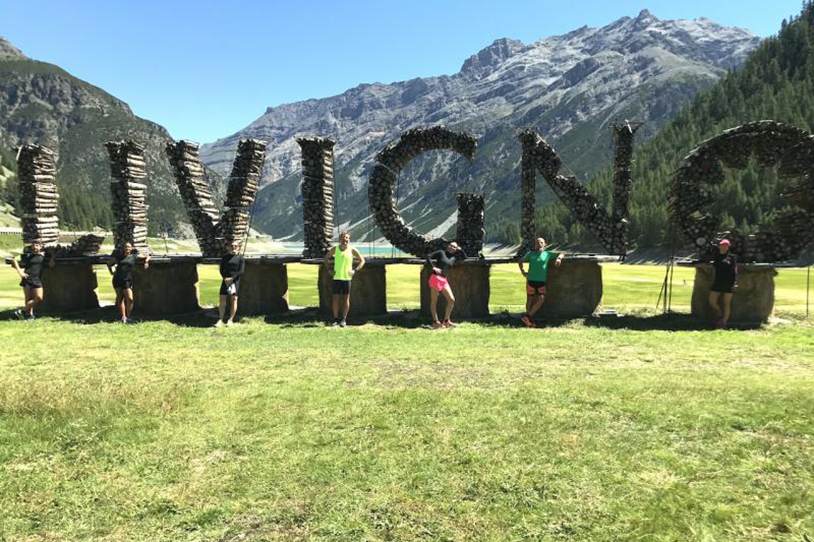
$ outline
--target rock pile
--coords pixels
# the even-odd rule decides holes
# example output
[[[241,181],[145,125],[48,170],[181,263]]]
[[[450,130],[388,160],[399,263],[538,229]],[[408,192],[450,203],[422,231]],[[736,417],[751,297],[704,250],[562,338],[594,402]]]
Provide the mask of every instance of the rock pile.
[[[554,192],[580,223],[595,236],[609,254],[624,256],[627,250],[629,200],[632,181],[630,172],[635,132],[637,128],[626,124],[615,127],[616,158],[615,165],[613,218],[606,212],[574,176],[564,176],[559,173],[563,163],[555,151],[537,132],[531,129],[521,130],[518,134],[522,146],[521,175],[521,230],[523,241],[519,255],[533,248],[537,233],[535,215],[536,178],[538,171],[542,174]]]
[[[377,163],[371,174],[369,185],[369,205],[377,226],[394,247],[418,257],[424,257],[429,253],[444,247],[447,242],[444,238],[432,239],[417,233],[407,225],[396,208],[393,192],[399,173],[410,161],[425,151],[434,150],[450,150],[458,153],[472,161],[477,145],[477,140],[470,135],[449,130],[441,126],[412,129],[404,133],[398,141],[390,144],[376,156]]]
[[[23,233],[23,241],[26,246],[38,241],[43,244],[49,256],[60,257],[92,256],[97,254],[105,237],[91,234],[83,236],[70,245],[59,245],[60,234],[58,214],[59,195],[56,180],[56,165],[54,152],[46,147],[34,144],[26,144],[18,149],[18,179],[22,212],[21,220]]]
[[[467,255],[474,258],[483,256],[483,247],[485,236],[485,198],[483,194],[457,193],[458,212],[457,217],[456,240]]]
[[[130,242],[141,254],[150,253],[150,248],[147,243],[147,222],[146,185],[141,182],[147,175],[144,153],[145,145],[132,140],[127,141],[112,141],[105,143],[110,158],[112,207],[115,222],[113,231],[115,249],[121,253],[126,242]]]
[[[230,177],[224,211],[222,216],[214,202],[211,190],[204,176],[204,170],[201,164],[198,145],[189,141],[170,142],[165,148],[173,169],[178,187],[204,257],[219,257],[233,247],[238,251],[242,250],[248,232],[251,215],[251,208],[254,203],[259,185],[259,179],[265,157],[266,143],[260,140],[249,139],[240,141]]]
[[[59,195],[55,182],[56,176],[56,168],[54,152],[46,147],[34,144],[25,144],[18,150],[18,182],[20,193],[20,202],[22,209],[21,223],[24,244],[29,245],[38,241],[47,247],[57,245],[59,241],[59,220],[57,215]]]
[[[731,251],[736,254],[741,262],[770,263],[796,259],[804,248],[814,240],[814,136],[803,130],[772,121],[760,121],[730,129],[715,137],[703,142],[684,158],[673,176],[669,204],[670,211],[684,236],[696,245],[699,254],[706,257],[715,252],[719,241],[725,237],[732,242]],[[748,166],[753,155],[760,168],[776,167],[780,178],[806,177],[792,184],[784,197],[799,209],[780,212],[770,229],[747,236],[736,230],[716,232],[718,221],[716,217],[704,212],[704,208],[714,201],[713,188],[725,181],[725,168],[742,169]]]
[[[333,213],[334,209],[333,155],[334,140],[328,138],[312,137],[297,138],[297,143],[301,146],[303,179],[301,184],[303,213],[304,247],[303,258],[322,258],[328,251],[332,244],[334,229]]]

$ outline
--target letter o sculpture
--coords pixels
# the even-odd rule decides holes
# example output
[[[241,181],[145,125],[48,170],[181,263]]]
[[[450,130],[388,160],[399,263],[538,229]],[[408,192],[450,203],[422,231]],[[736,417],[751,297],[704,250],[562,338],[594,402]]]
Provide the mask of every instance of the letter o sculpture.
[[[804,248],[814,240],[814,136],[803,130],[772,121],[760,121],[734,128],[702,143],[683,159],[678,169],[673,175],[670,211],[684,235],[703,253],[710,253],[719,240],[725,237],[732,242],[732,250],[742,262],[769,263],[796,259]],[[725,181],[724,167],[743,169],[747,167],[753,155],[761,168],[777,167],[778,177],[785,179],[803,177],[791,185],[782,195],[787,202],[797,208],[779,213],[770,229],[746,236],[737,231],[717,232],[718,220],[702,210],[715,200],[710,188]]]
[[[398,141],[390,144],[376,156],[377,163],[372,171],[369,183],[369,205],[377,226],[392,245],[403,251],[416,256],[422,257],[445,246],[448,241],[442,238],[432,239],[418,233],[406,223],[396,208],[393,192],[399,174],[409,162],[424,152],[432,150],[450,150],[462,155],[472,162],[478,141],[470,135],[449,130],[441,126],[428,128],[416,128],[404,132]]]

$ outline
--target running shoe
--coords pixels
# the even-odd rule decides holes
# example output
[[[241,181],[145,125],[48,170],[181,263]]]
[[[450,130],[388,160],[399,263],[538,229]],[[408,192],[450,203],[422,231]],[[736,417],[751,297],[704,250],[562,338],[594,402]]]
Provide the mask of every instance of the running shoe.
[[[14,311],[14,314],[17,318],[21,320],[25,320],[26,319],[26,315],[25,314],[21,309],[16,309],[18,310]]]
[[[719,329],[724,329],[725,327],[724,321],[723,318],[720,318],[716,323],[716,328]]]
[[[229,319],[231,320],[226,320],[228,321],[224,324],[227,326],[233,326],[234,324],[233,320]]]
[[[339,322],[340,327],[345,328],[347,326],[346,321],[347,320],[343,319]]]
[[[221,319],[218,319],[216,323],[215,322],[214,327],[221,327],[225,324],[224,323]]]
[[[333,327],[338,327],[340,325],[340,321],[338,320],[334,320],[331,325]]]
[[[528,327],[532,328],[536,328],[536,324],[532,321],[528,315],[524,315],[522,318],[523,323]]]
[[[443,324],[444,327],[447,327],[454,328],[458,325],[450,320],[446,320]]]

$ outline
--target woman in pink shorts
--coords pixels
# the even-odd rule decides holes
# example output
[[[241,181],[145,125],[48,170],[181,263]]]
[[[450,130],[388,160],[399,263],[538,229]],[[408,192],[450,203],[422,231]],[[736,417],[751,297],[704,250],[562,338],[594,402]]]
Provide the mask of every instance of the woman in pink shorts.
[[[432,270],[428,283],[429,283],[431,299],[430,309],[433,327],[437,328],[452,327],[456,325],[450,319],[455,300],[447,278],[447,274],[456,261],[464,260],[468,257],[456,242],[450,242],[445,249],[434,252],[427,256],[427,262]],[[439,293],[445,297],[446,301],[445,318],[443,322],[439,321],[437,313],[437,304]]]

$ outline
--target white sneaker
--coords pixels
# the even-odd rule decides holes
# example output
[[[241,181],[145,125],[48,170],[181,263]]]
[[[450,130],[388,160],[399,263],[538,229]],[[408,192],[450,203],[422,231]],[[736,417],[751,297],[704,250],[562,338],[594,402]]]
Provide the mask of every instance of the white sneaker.
[[[216,323],[215,322],[214,327],[221,327],[225,324],[224,323],[221,319],[218,319]]]
[[[234,322],[232,320],[228,320],[225,324],[226,326],[230,326],[234,325]]]

